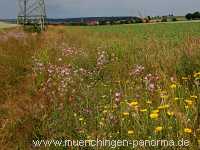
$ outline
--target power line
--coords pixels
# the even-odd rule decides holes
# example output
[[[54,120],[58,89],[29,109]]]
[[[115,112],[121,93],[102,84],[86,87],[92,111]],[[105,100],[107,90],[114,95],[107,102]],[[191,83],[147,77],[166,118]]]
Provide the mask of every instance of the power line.
[[[45,30],[47,22],[46,23],[47,19],[46,14],[45,4],[44,0],[18,0],[18,6],[19,10],[18,11],[18,15],[17,20],[18,24],[21,24],[25,26],[28,25],[32,25],[38,27],[41,31],[44,30]]]

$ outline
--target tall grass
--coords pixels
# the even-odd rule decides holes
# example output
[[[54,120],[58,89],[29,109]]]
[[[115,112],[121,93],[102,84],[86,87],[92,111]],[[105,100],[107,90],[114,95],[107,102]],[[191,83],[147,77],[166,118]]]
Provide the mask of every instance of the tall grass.
[[[198,149],[198,143],[200,138],[199,131],[199,81],[200,61],[199,56],[200,46],[199,23],[184,23],[182,24],[129,25],[115,26],[85,27],[49,27],[49,31],[36,36],[30,35],[20,40],[10,38],[0,44],[1,48],[2,66],[5,74],[2,78],[7,85],[13,87],[13,82],[19,81],[29,75],[27,84],[32,84],[25,88],[26,92],[33,91],[24,97],[20,97],[21,88],[15,88],[19,92],[15,96],[26,100],[27,106],[22,105],[20,109],[25,115],[16,115],[14,122],[9,122],[13,118],[9,118],[5,113],[4,116],[9,121],[3,131],[4,143],[12,147],[16,146],[20,149],[28,149],[32,144],[32,140],[51,139],[104,139],[173,139],[175,140],[183,138],[190,140],[190,146],[185,149]],[[1,87],[6,92],[8,91],[4,82]],[[6,97],[14,98],[8,94],[3,96]],[[16,105],[14,109],[19,109],[19,105]],[[10,67],[12,71],[5,72]],[[19,86],[24,84],[24,82],[19,82]],[[16,145],[11,144],[13,139]],[[146,149],[155,149],[148,146]],[[53,145],[50,149],[56,149]],[[110,149],[108,146],[102,149]],[[57,147],[58,150],[63,148]]]

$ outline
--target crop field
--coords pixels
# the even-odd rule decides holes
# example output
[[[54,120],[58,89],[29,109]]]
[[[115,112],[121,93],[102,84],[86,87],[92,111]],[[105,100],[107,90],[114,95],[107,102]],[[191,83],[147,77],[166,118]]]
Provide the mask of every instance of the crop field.
[[[94,140],[98,139],[115,140],[172,140],[171,147],[165,147],[161,145],[152,147],[148,144],[144,146],[135,145],[135,149],[142,150],[156,150],[167,149],[196,150],[200,148],[200,26],[200,22],[191,23],[147,24],[104,26],[87,26],[83,27],[73,26],[49,26],[47,31],[42,33],[36,33],[24,32],[20,27],[16,28],[4,29],[0,30],[0,143],[2,149],[18,149],[22,150],[33,149],[69,150],[78,149],[88,150],[97,149],[108,150],[114,148],[124,150],[133,149],[133,144],[117,147],[113,145],[102,147],[65,147],[56,142],[67,140]],[[177,147],[177,141],[182,139],[187,140],[190,145]],[[54,140],[49,145],[39,140]]]

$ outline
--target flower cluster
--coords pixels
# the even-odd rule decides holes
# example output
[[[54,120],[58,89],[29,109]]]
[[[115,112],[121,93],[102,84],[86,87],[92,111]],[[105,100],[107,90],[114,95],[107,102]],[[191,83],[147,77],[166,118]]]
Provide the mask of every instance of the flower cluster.
[[[96,62],[98,67],[102,67],[104,65],[108,63],[108,57],[106,52],[104,51],[100,51],[102,52],[98,52],[98,55],[97,62]]]
[[[122,97],[122,94],[120,92],[116,92],[115,95],[115,101],[118,105],[119,104]]]
[[[56,65],[48,63],[49,64],[44,64],[36,58],[34,58],[34,68],[33,68],[36,75],[37,77],[38,75],[38,79],[42,80],[43,78],[42,84],[39,86],[43,86],[43,88],[48,96],[52,99],[56,96],[55,95],[63,97],[67,91],[70,89],[67,87],[73,83],[73,79],[72,74],[73,76],[73,70],[71,65]],[[45,80],[44,78],[45,75]]]
[[[147,90],[151,92],[155,92],[155,91],[158,87],[157,81],[158,83],[159,79],[159,76],[150,74],[146,75],[144,79],[146,83]]]
[[[40,74],[43,73],[44,69],[45,71],[45,66],[43,62],[40,60],[36,58],[32,57],[34,64],[33,62],[34,66],[33,69],[36,74]]]
[[[77,50],[74,48],[69,48],[71,47],[67,48],[64,48],[62,51],[62,55],[64,56],[68,56],[72,55],[77,54]]]
[[[130,76],[139,76],[144,73],[145,68],[143,67],[145,66],[140,65],[136,65],[130,72]]]

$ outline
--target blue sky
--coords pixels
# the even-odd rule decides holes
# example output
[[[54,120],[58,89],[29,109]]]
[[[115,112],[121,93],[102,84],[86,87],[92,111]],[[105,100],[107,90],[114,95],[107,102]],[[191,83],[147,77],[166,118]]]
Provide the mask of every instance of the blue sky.
[[[141,13],[143,16],[150,15],[164,15],[168,14],[172,12],[176,15],[184,15],[189,12],[200,11],[200,0],[45,0],[47,12],[48,17],[57,17],[62,18],[77,17],[100,16],[127,16],[125,15],[137,16]],[[16,18],[17,12],[17,0],[0,0],[0,18]]]

